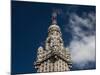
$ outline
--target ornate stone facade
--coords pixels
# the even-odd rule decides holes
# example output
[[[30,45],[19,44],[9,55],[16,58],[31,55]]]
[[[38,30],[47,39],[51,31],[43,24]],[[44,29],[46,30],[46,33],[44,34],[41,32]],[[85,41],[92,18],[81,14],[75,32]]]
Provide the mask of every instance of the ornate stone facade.
[[[35,63],[35,66],[37,70],[37,72],[58,72],[65,71],[69,71],[71,67],[71,61],[70,54],[67,48],[64,47],[64,43],[62,39],[62,36],[60,28],[57,24],[56,19],[56,17],[57,15],[55,11],[52,16],[52,25],[50,25],[50,27],[48,29],[48,37],[46,39],[45,43],[45,47],[40,46],[38,49],[37,54],[37,59]]]

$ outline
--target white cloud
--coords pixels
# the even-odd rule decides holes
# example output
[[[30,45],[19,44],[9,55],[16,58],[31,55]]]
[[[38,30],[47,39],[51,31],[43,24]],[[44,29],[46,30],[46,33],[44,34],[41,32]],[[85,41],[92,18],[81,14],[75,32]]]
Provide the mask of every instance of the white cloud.
[[[79,41],[77,40],[73,40],[70,44],[70,48],[73,62],[77,63],[81,63],[87,61],[95,61],[95,36],[91,36],[87,37],[83,37],[83,39]]]
[[[69,47],[71,54],[73,64],[74,63],[82,67],[84,67],[87,62],[94,62],[95,60],[95,55],[96,57],[95,52],[95,38],[96,40],[95,35],[95,28],[96,22],[95,24],[96,20],[95,13],[86,13],[88,14],[84,16],[86,17],[82,16],[81,17],[74,13],[72,15],[71,13],[69,20],[69,24],[67,25],[69,25],[71,29],[71,33],[73,38],[71,42],[70,43]],[[83,29],[84,26],[86,29]]]

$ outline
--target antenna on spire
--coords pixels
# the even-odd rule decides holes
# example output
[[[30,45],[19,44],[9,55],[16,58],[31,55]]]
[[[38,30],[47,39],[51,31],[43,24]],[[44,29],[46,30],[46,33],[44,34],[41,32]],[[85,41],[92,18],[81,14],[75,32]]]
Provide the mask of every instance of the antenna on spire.
[[[52,22],[53,26],[55,24],[57,24],[57,20],[56,22],[57,16],[57,11],[55,9],[52,14]]]

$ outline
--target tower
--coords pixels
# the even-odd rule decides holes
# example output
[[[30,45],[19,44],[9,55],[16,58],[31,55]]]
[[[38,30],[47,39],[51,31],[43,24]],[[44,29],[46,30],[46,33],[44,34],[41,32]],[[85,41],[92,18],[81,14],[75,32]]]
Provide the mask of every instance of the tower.
[[[58,72],[65,71],[69,71],[71,67],[71,59],[70,54],[68,49],[64,47],[64,43],[62,38],[62,34],[60,28],[57,24],[57,18],[56,20],[57,14],[56,12],[53,12],[52,17],[52,23],[48,29],[48,35],[45,42],[45,46],[44,47],[40,46],[38,49],[37,54],[37,58],[35,63],[34,63],[37,70],[37,72]]]

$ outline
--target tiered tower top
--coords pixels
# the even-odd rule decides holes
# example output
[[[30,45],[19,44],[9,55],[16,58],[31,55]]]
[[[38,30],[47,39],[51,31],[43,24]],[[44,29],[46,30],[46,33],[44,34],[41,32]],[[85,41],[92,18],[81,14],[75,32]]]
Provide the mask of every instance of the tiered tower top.
[[[54,30],[57,31],[61,33],[60,28],[57,24],[57,12],[55,10],[52,14],[52,23],[48,29],[48,33],[49,32]]]

